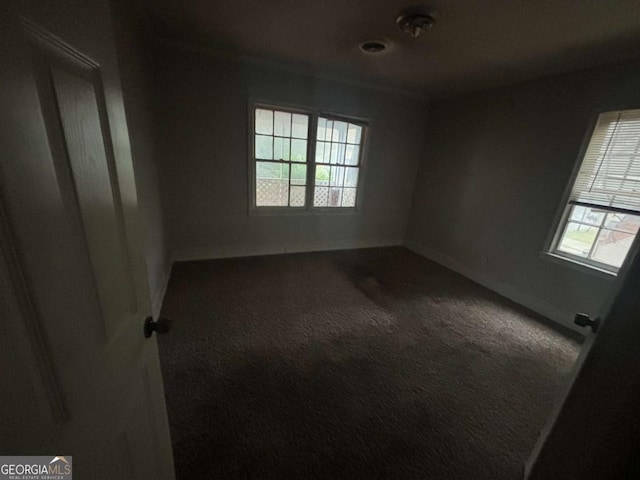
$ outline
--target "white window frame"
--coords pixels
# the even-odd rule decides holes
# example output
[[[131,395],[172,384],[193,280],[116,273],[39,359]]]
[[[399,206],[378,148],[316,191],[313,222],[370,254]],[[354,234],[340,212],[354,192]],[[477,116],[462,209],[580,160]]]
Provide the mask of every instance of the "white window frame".
[[[358,212],[362,209],[366,162],[371,125],[368,119],[351,115],[331,113],[321,109],[257,100],[250,100],[248,106],[248,207],[248,215],[298,215],[321,214],[353,214]],[[255,111],[260,108],[291,113],[295,113],[309,116],[309,127],[307,141],[307,173],[306,182],[305,205],[301,207],[289,206],[256,206],[256,168],[255,147]],[[357,125],[362,128],[358,169],[355,206],[351,207],[319,207],[313,206],[315,183],[317,129],[319,117],[346,122]]]
[[[578,158],[563,196],[563,201],[545,245],[543,256],[561,264],[567,265],[587,273],[590,273],[605,279],[613,279],[628,262],[633,255],[640,247],[640,231],[636,236],[621,266],[617,267],[559,250],[558,247],[568,223],[573,206],[595,207],[608,213],[627,213],[640,216],[639,212],[615,208],[611,208],[570,201],[571,192],[581,169],[588,148],[595,131],[600,115],[610,112],[639,109],[636,107],[624,106],[617,108],[610,108],[599,110],[594,114],[582,144]],[[603,225],[598,226],[593,226],[601,229]]]

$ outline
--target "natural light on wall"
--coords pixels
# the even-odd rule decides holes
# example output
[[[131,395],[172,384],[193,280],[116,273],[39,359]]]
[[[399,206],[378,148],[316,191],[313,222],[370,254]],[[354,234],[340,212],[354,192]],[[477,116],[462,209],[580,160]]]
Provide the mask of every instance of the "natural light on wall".
[[[255,180],[255,207],[293,207],[299,210],[311,208],[315,210],[356,207],[361,165],[364,126],[342,118],[308,112],[296,112],[259,107],[254,109],[254,129],[253,156]],[[307,185],[312,185],[312,192],[307,191]],[[317,126],[313,132],[312,124]]]
[[[623,264],[634,241],[640,225],[640,110],[625,110],[600,114],[572,188],[565,213],[556,233],[551,249],[552,253],[598,268],[616,273]]]

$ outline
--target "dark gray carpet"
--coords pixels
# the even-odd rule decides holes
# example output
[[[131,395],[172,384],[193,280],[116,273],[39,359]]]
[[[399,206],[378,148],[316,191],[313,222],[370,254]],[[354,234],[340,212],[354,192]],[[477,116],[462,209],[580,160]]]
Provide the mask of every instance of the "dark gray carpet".
[[[534,314],[460,276],[401,248],[389,248],[181,263],[175,264],[162,313],[174,320],[172,332],[159,340],[178,479],[491,479],[521,479],[523,465],[579,350],[579,343],[558,332]]]

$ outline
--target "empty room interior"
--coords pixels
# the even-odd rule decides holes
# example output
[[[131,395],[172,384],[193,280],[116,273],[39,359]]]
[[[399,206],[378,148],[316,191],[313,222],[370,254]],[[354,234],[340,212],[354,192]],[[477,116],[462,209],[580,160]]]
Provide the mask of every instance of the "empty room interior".
[[[640,3],[634,0],[588,1],[345,1],[9,0],[2,26],[2,162],[0,166],[0,244],[2,252],[3,317],[9,319],[0,359],[8,368],[0,455],[68,454],[79,478],[238,479],[528,479],[637,478],[638,418],[630,412],[639,378],[623,365],[637,365],[637,301],[631,293],[638,278],[636,235],[640,226]]]

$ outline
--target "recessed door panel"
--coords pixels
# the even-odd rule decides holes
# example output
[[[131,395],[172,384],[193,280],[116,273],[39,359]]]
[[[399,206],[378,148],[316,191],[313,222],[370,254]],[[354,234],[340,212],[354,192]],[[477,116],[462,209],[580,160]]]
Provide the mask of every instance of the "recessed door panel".
[[[116,330],[119,322],[135,311],[135,299],[121,218],[120,207],[114,194],[114,167],[107,154],[94,82],[73,70],[51,65],[51,79],[59,111],[60,125],[68,162],[69,172],[72,177],[76,198],[92,266],[107,334]]]

